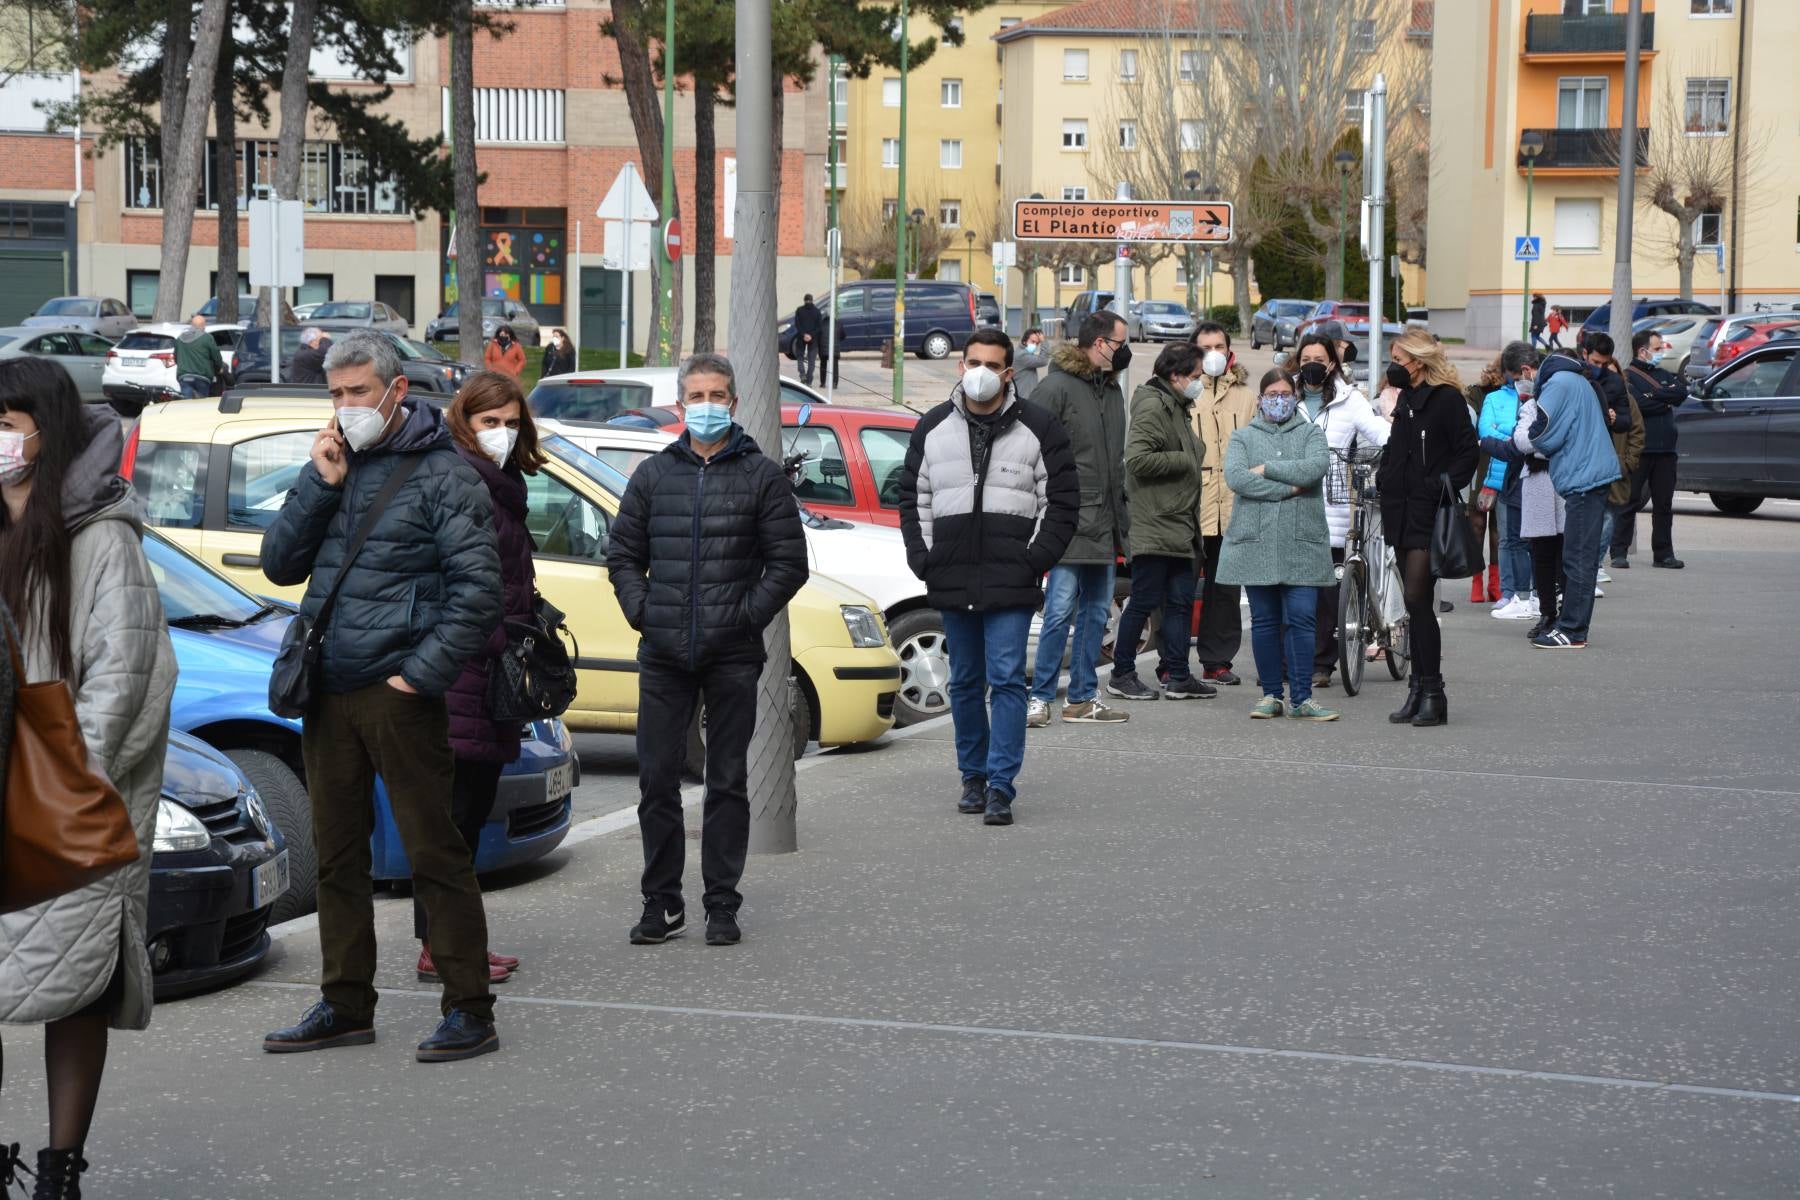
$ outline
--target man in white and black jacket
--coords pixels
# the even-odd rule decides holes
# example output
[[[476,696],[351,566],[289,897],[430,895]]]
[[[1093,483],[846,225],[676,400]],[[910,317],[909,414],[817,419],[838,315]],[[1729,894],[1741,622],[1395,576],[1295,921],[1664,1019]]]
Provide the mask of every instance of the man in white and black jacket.
[[[901,477],[901,520],[910,568],[927,584],[929,601],[943,616],[951,668],[951,705],[963,790],[957,809],[996,825],[1011,825],[1026,731],[1026,654],[1031,618],[1041,600],[1040,579],[1061,558],[1075,532],[1080,503],[1078,470],[1067,433],[1047,409],[1018,397],[1012,385],[1013,345],[1004,331],[989,328],[973,333],[964,350],[959,383],[949,399],[926,415],[914,429]]]

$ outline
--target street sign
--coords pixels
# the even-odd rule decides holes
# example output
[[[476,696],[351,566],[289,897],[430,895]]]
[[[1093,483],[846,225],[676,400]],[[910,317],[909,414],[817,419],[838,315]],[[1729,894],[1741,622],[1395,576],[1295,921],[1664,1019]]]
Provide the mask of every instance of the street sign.
[[[1541,239],[1537,236],[1521,237],[1515,237],[1514,254],[1515,261],[1526,262],[1535,262],[1540,260]]]
[[[1232,205],[1227,202],[1187,203],[1171,201],[1059,201],[1021,199],[1014,202],[1014,235],[1017,239],[1086,242],[1223,243],[1232,237]]]
[[[826,230],[826,253],[828,269],[835,271],[839,265],[841,253],[841,232],[837,227]]]
[[[996,241],[992,243],[991,253],[992,261],[997,270],[1017,266],[1017,243],[1010,241]]]
[[[626,223],[618,220],[604,221],[604,238],[601,263],[602,269],[635,272],[650,270],[652,254],[651,227],[647,222],[635,221],[630,223],[631,234],[628,255],[625,236]]]
[[[634,163],[627,162],[617,177],[596,211],[596,216],[606,221],[620,221],[624,220],[653,222],[658,219],[657,207],[646,189]]]
[[[681,226],[678,218],[671,218],[666,224],[664,234],[664,244],[671,261],[676,261],[680,259],[683,247]]]
[[[300,200],[276,200],[260,197],[249,200],[249,282],[252,289],[298,287],[305,284],[303,206]]]

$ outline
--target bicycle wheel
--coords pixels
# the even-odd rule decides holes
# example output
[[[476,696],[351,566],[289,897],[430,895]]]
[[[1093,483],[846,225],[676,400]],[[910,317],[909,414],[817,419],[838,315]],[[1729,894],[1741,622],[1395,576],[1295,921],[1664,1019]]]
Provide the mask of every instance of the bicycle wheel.
[[[1338,634],[1339,662],[1342,682],[1346,695],[1355,696],[1362,686],[1369,634],[1368,629],[1369,592],[1365,564],[1357,558],[1344,563],[1344,575],[1339,584],[1339,609],[1340,617]]]
[[[1405,679],[1410,658],[1409,622],[1404,618],[1389,629],[1389,644],[1386,659],[1390,675],[1396,682]]]

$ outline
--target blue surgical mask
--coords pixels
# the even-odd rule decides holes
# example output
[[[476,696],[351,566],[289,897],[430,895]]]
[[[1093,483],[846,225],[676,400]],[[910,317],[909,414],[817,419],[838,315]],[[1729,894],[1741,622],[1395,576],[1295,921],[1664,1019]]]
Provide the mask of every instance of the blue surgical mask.
[[[702,402],[685,406],[686,429],[700,442],[713,442],[724,436],[733,423],[730,405],[708,402]]]
[[[1291,393],[1263,393],[1258,401],[1262,415],[1274,424],[1284,424],[1294,414],[1297,404],[1297,397]]]

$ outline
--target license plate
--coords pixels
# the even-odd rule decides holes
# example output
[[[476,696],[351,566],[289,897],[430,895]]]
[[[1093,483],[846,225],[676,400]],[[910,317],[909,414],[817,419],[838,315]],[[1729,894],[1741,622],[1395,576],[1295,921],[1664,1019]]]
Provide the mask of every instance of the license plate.
[[[253,909],[260,909],[270,904],[288,889],[290,883],[289,852],[283,849],[276,858],[255,868],[252,877]]]
[[[142,367],[146,361],[146,357],[138,356],[121,355],[120,358],[121,365],[130,368],[135,368]]]
[[[573,785],[574,767],[573,763],[564,763],[550,768],[545,772],[547,801],[556,801],[572,793]]]

